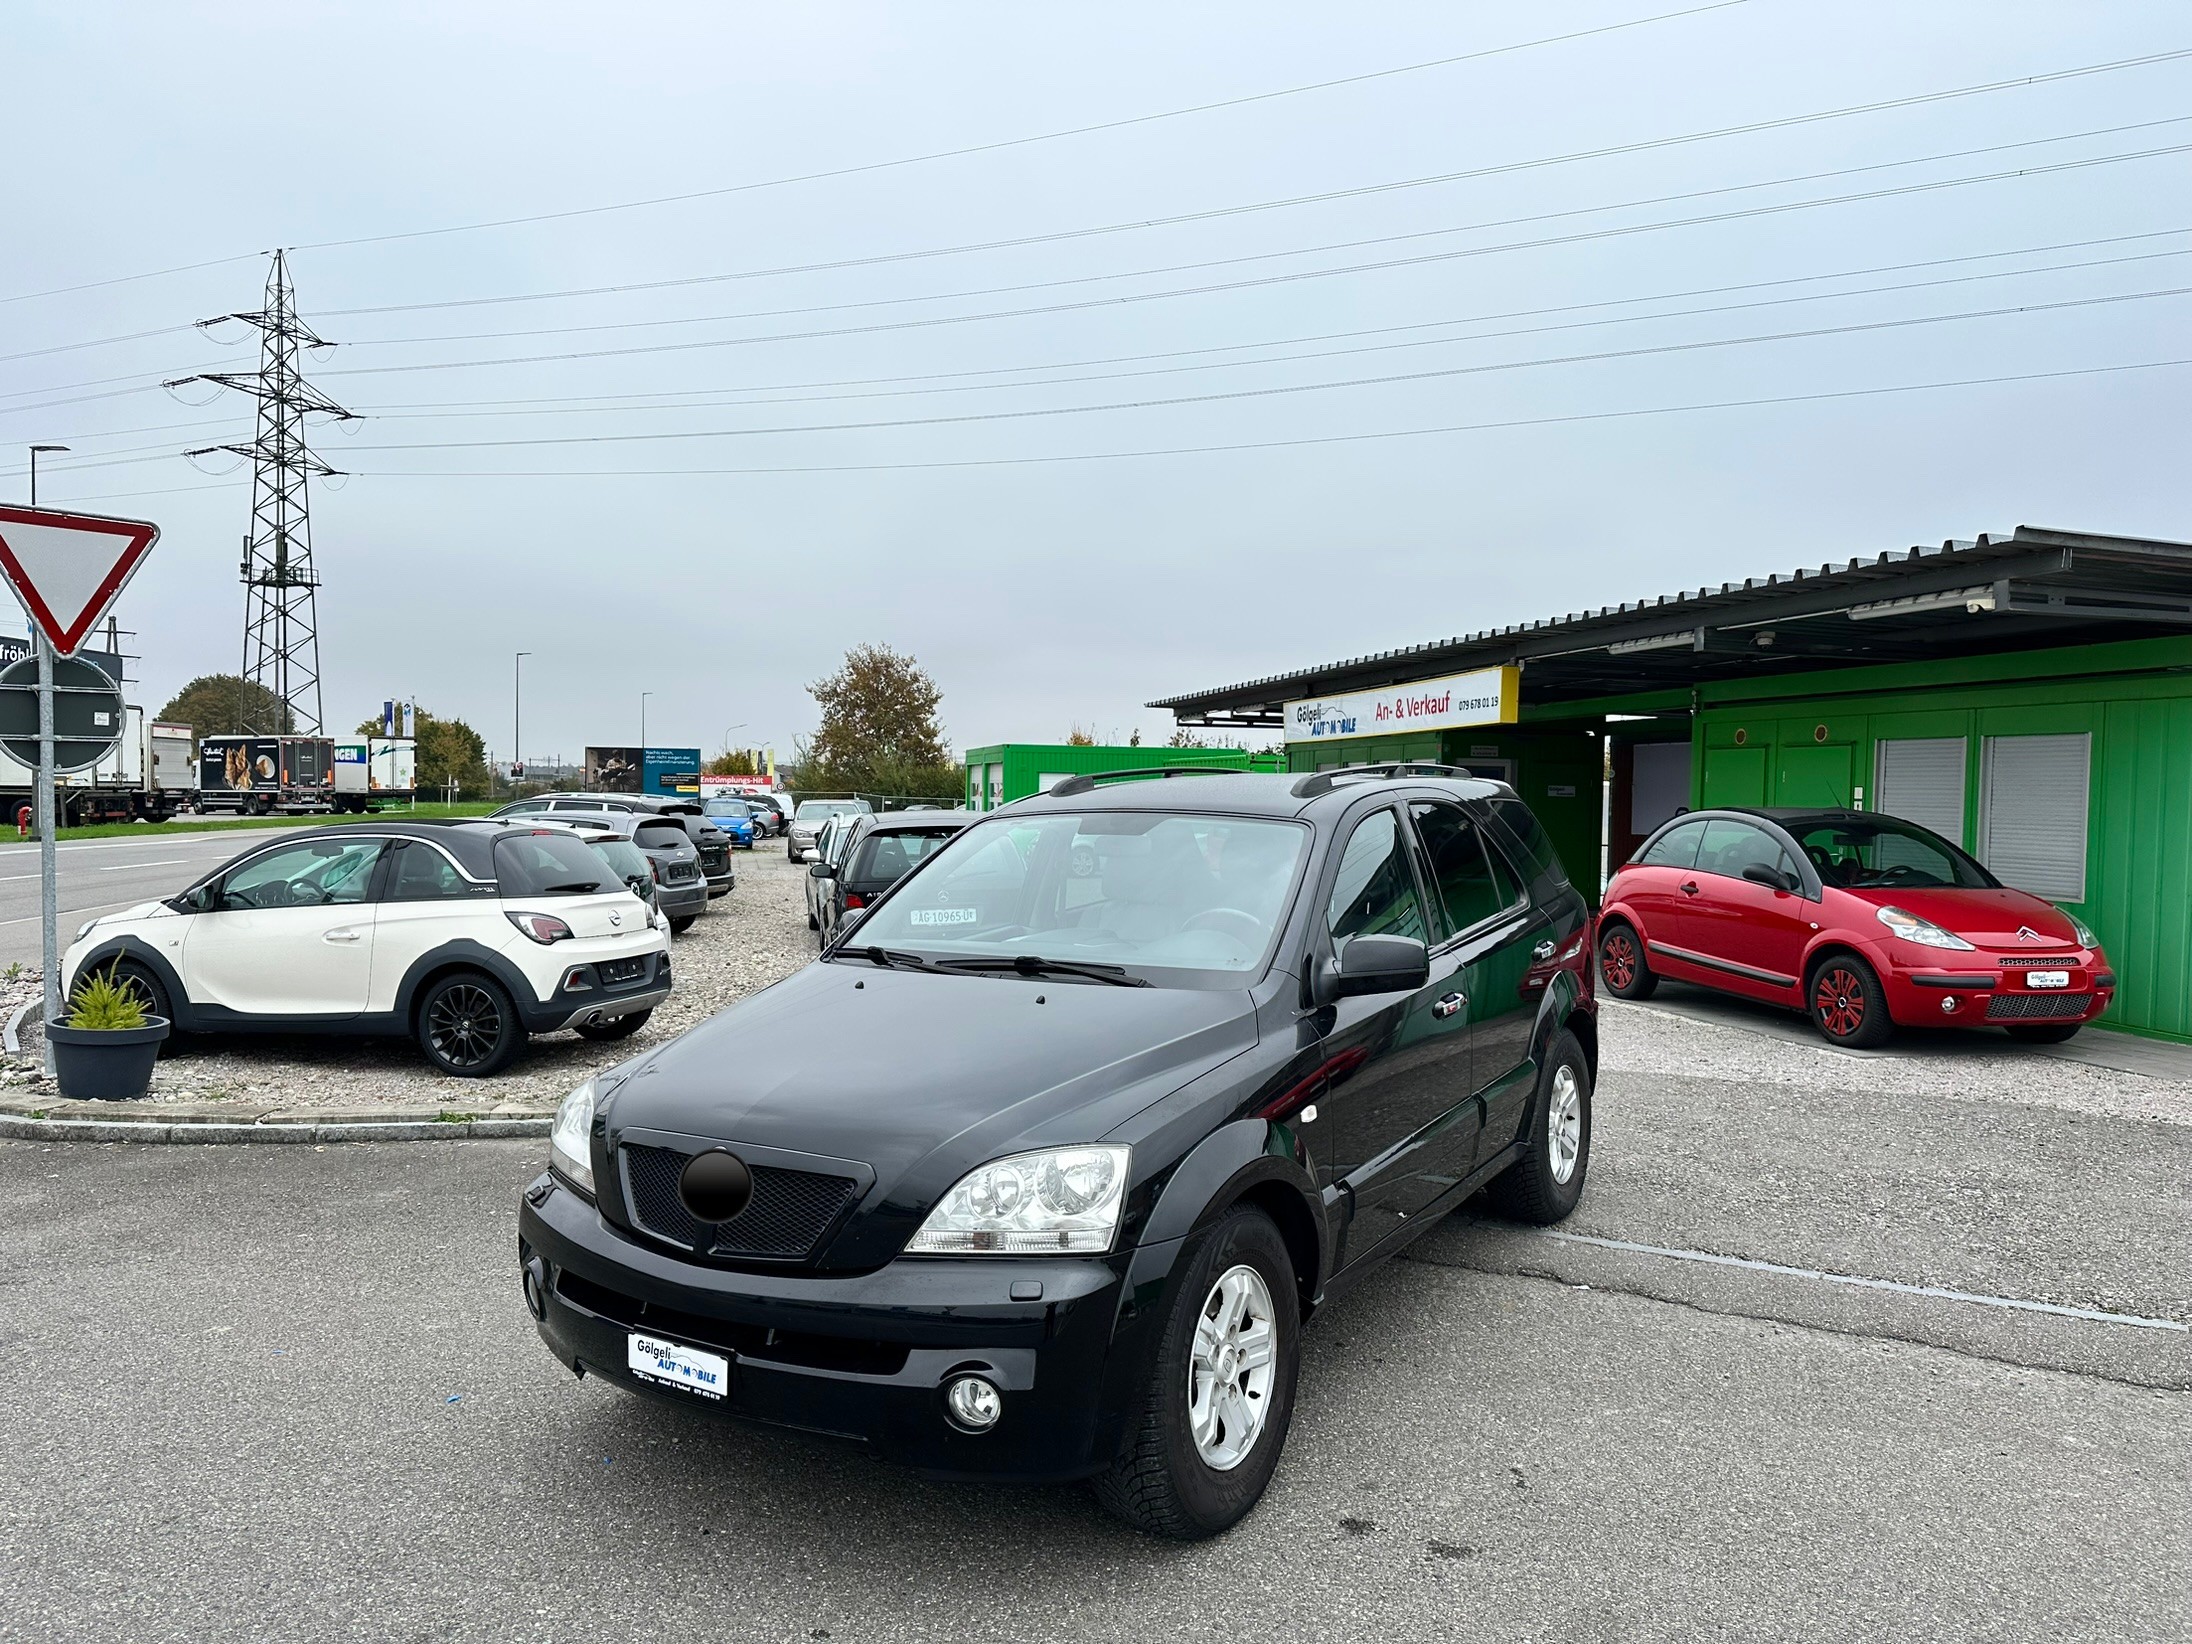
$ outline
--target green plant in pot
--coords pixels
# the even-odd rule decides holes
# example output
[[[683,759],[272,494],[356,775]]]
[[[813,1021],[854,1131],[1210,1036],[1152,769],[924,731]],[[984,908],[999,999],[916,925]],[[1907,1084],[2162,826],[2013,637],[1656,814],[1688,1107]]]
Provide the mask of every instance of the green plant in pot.
[[[144,994],[121,970],[119,960],[102,972],[94,971],[79,978],[62,1021],[47,1025],[46,1035],[53,1048],[60,1093],[64,1098],[104,1100],[133,1099],[146,1095],[161,1043],[169,1036],[170,1021],[149,1012]]]

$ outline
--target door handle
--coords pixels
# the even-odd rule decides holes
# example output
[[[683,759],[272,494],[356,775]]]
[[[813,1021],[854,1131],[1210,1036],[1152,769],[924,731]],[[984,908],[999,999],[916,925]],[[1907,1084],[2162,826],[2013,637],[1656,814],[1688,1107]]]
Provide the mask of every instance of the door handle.
[[[351,944],[360,940],[360,932],[350,928],[338,928],[324,933],[323,941],[330,944]]]
[[[1685,882],[1680,887],[1684,895],[1695,896],[1700,893],[1700,888],[1694,880]]]
[[[1540,942],[1532,950],[1534,959],[1540,962],[1550,961],[1556,952],[1556,943],[1549,939]]]
[[[1440,998],[1432,1005],[1431,1012],[1434,1018],[1443,1020],[1451,1017],[1460,1011],[1467,1003],[1466,993],[1456,991]]]

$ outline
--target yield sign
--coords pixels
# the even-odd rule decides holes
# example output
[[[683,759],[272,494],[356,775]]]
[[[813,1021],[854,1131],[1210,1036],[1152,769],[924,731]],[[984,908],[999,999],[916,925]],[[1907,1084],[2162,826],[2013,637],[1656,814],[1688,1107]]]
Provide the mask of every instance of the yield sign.
[[[31,618],[60,656],[71,656],[114,601],[158,536],[158,528],[151,523],[45,509],[0,506],[0,573],[12,585]]]

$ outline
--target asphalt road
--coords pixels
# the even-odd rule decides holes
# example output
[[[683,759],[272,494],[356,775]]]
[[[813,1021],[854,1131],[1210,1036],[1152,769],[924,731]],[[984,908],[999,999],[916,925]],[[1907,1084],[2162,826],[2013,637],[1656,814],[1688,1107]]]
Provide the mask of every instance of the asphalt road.
[[[79,925],[92,916],[174,893],[247,847],[279,830],[169,831],[146,826],[142,837],[63,841],[56,848],[60,880],[60,940],[64,952]],[[0,845],[0,967],[15,961],[35,968],[41,957],[38,845],[34,843]]]
[[[2192,1334],[2192,1254],[2192,1128],[1926,1095],[1876,1097],[1618,1073],[1602,1089],[1592,1187],[1560,1238],[1456,1216],[1312,1328],[1291,1444],[1264,1506],[1229,1537],[1193,1548],[1146,1541],[1107,1521],[1081,1492],[930,1485],[826,1442],[745,1430],[575,1381],[539,1348],[514,1282],[513,1198],[539,1163],[539,1145],[173,1147],[0,1144],[0,1372],[11,1395],[0,1516],[0,1639],[1271,1639],[2182,1639],[2192,1603]],[[1919,1293],[1927,1288],[2072,1310],[2052,1313]]]

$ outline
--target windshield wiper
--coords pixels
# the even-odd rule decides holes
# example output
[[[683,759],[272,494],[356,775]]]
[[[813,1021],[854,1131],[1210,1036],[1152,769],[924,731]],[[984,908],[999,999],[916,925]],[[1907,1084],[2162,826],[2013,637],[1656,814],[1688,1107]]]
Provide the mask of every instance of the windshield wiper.
[[[886,949],[879,946],[870,946],[863,948],[847,948],[843,955],[863,957],[880,968],[905,968],[924,971],[943,973],[943,967],[915,953]]]
[[[580,894],[604,891],[609,888],[590,881],[553,884],[542,887],[536,894],[550,895],[561,894]]]
[[[1146,980],[1126,974],[1122,967],[1022,954],[1007,956],[956,958],[937,962],[933,968],[970,973],[989,971],[1008,971],[1027,976],[1072,975],[1117,986],[1146,987],[1153,985]]]

